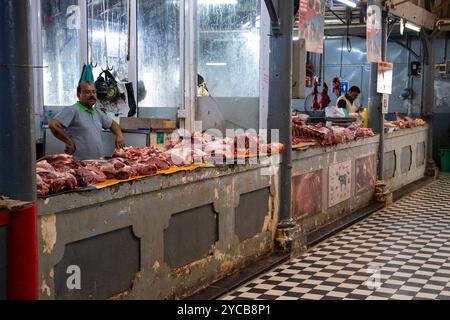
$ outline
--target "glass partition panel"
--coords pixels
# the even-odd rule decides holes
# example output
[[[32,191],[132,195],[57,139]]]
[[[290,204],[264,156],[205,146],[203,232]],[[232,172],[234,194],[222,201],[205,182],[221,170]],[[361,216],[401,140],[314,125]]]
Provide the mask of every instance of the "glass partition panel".
[[[94,77],[96,77],[104,70],[108,68],[112,69],[112,73],[120,80],[128,79],[128,62],[127,58],[128,52],[128,17],[129,11],[128,4],[129,0],[92,0],[88,2],[88,22],[89,44],[89,49],[93,64],[98,66],[94,69]]]
[[[80,52],[80,23],[81,11],[78,5],[78,0],[41,0],[42,14],[43,19],[42,24],[43,50],[43,64],[48,67],[43,70],[44,98],[44,104],[47,106],[63,106],[73,104],[76,100],[76,89],[80,76],[81,69],[79,60]]]
[[[138,76],[139,80],[138,91],[138,95],[139,107],[180,107],[180,87],[180,0],[174,0],[166,1],[164,0],[138,0]]]
[[[259,97],[259,72],[260,50],[260,18],[261,0],[198,0],[198,17],[200,25],[198,70],[205,80],[211,95],[219,97]]]

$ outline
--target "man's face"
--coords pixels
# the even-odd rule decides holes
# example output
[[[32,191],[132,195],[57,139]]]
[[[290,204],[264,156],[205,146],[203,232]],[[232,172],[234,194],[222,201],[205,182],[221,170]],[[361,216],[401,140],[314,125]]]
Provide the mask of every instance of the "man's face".
[[[356,100],[358,98],[359,94],[355,91],[350,91],[348,95],[352,102]]]
[[[81,83],[81,89],[77,96],[78,96],[80,103],[90,108],[91,107],[95,105],[97,101],[97,97],[96,90],[95,86],[91,84],[87,84],[83,83],[82,85]]]

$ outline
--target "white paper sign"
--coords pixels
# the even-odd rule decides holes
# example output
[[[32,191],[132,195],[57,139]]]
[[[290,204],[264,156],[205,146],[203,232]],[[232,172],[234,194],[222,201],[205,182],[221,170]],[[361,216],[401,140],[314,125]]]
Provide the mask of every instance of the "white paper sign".
[[[389,99],[389,95],[387,94],[383,94],[382,109],[382,114],[386,114],[388,113]]]
[[[388,62],[379,62],[378,65],[378,71],[377,92],[380,93],[391,94],[392,92],[393,67],[393,64]]]
[[[352,179],[352,161],[350,160],[348,161],[332,165],[329,168],[329,187],[328,185],[329,193],[328,191],[329,199],[329,207],[332,207],[346,200],[350,199],[351,195]]]

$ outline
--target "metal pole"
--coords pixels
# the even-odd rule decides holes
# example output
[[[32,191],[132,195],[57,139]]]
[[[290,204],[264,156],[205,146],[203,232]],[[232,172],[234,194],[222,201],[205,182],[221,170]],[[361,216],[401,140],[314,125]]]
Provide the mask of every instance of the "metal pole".
[[[3,96],[2,113],[0,117],[0,194],[15,199],[26,201],[36,201],[35,162],[35,137],[33,108],[34,90],[34,72],[37,67],[32,65],[32,40],[31,29],[33,25],[31,16],[39,13],[31,11],[31,0],[0,0],[0,66],[0,92]],[[7,261],[8,283],[8,298],[13,300],[22,299],[30,300],[38,298],[38,260],[37,237],[37,211],[34,204],[31,208],[18,211],[11,212],[8,229],[8,256]]]
[[[377,133],[379,133],[380,137],[378,156],[378,163],[377,172],[379,180],[384,181],[384,116],[382,113],[382,105],[383,95],[377,92],[378,70],[378,63],[371,63],[371,76],[369,88],[369,97],[368,101],[369,107],[369,127],[373,129]],[[382,28],[382,60],[386,61],[388,31],[387,18],[383,13]],[[369,5],[380,5],[379,1],[375,0],[369,1]]]
[[[422,83],[421,116],[424,118],[428,125],[428,133],[427,152],[426,175],[429,176],[434,176],[435,174],[436,165],[433,159],[433,117],[435,100],[434,94],[434,90],[425,90],[425,86],[428,88],[434,88],[434,54],[433,50],[434,48],[435,34],[434,33],[430,35],[422,31],[421,36],[423,46]]]
[[[379,119],[378,125],[380,137],[378,156],[379,161],[378,166],[378,174],[380,181],[384,181],[385,177],[384,176],[384,154],[385,156],[384,147],[384,136],[385,134],[384,129],[384,125],[385,115],[380,111],[378,121]],[[387,56],[388,29],[389,28],[387,16],[383,13],[382,28],[382,60],[386,62]],[[384,96],[380,93],[381,99]]]
[[[35,176],[35,136],[33,115],[34,111],[33,100],[34,94],[33,89],[34,83],[31,50],[30,0],[1,0],[0,11],[0,47],[0,91],[2,95],[2,112],[0,118],[0,194],[8,197],[25,201],[34,201],[36,197]]]
[[[271,130],[279,130],[280,142],[286,146],[281,165],[280,176],[280,212],[278,229],[279,233],[278,237],[279,246],[286,250],[291,250],[293,246],[297,245],[293,243],[298,228],[292,218],[291,182],[292,166],[292,140],[291,123],[292,119],[291,112],[292,82],[292,57],[293,41],[292,43],[294,10],[292,1],[280,0],[274,1],[274,6],[278,13],[280,24],[280,34],[273,32],[271,41],[269,100],[268,127]]]

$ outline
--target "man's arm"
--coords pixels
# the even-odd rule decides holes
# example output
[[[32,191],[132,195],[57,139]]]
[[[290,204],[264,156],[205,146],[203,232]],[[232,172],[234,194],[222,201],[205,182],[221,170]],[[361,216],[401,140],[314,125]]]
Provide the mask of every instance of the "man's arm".
[[[124,148],[125,146],[125,140],[122,131],[121,127],[114,121],[112,123],[111,130],[116,137],[116,148]]]
[[[66,145],[65,153],[72,155],[75,153],[76,147],[75,145],[66,132],[63,125],[57,120],[54,119],[49,122],[49,127],[55,137],[65,143]]]

